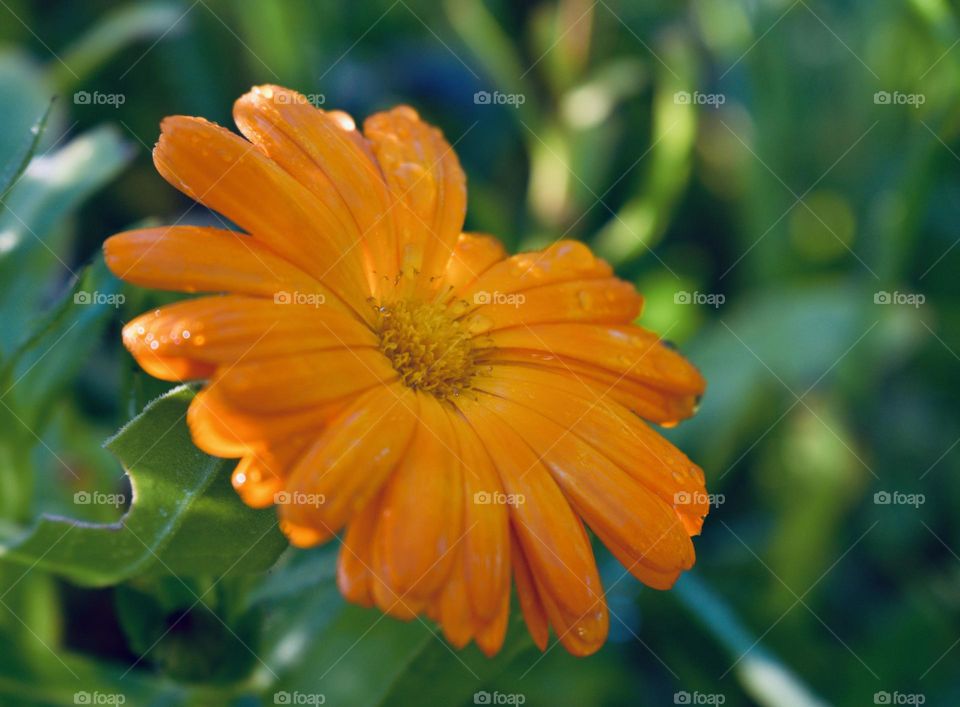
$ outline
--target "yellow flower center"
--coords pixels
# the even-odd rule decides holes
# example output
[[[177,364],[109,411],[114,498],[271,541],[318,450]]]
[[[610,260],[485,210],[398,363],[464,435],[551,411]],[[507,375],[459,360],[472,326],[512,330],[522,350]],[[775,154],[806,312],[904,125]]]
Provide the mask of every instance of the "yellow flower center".
[[[404,384],[411,388],[430,393],[442,399],[458,396],[467,388],[475,372],[477,351],[473,341],[473,335],[452,317],[445,306],[438,303],[406,299],[377,307],[378,315],[377,330],[380,340],[380,350],[388,357]]]

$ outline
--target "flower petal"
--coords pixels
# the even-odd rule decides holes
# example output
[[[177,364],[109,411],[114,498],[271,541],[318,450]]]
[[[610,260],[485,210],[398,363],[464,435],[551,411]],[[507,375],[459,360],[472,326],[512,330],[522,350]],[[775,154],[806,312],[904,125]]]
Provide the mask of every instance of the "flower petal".
[[[491,396],[483,396],[481,402],[506,419],[547,468],[570,502],[591,528],[601,531],[626,551],[631,559],[628,569],[634,564],[642,564],[658,572],[671,572],[678,568],[689,569],[694,561],[693,546],[677,512],[673,509],[674,499],[669,503],[659,498],[596,449],[568,429],[517,403]],[[552,405],[565,405],[566,397],[555,394]]]
[[[363,348],[358,349],[340,348],[329,350],[305,351],[259,360],[243,359],[217,372],[211,380],[208,390],[216,386],[221,396],[238,407],[263,413],[288,411],[336,403],[367,389],[397,380],[396,372],[382,353],[375,349]]]
[[[502,398],[514,401],[533,410],[586,442],[675,509],[690,534],[698,534],[704,518],[709,510],[703,472],[672,444],[614,400],[606,398],[603,391],[595,391],[570,376],[505,366],[495,366],[490,375],[476,381],[477,388]]]
[[[666,346],[655,334],[636,326],[613,326],[570,324],[543,324],[530,327],[519,327],[492,332],[490,338],[495,347],[487,358],[494,360],[500,357],[509,358],[511,350],[535,351],[542,354],[541,361],[552,366],[562,367],[567,358],[608,370],[631,380],[638,381],[660,390],[682,395],[701,395],[706,384],[699,372],[682,356]]]
[[[338,410],[337,406],[309,408],[281,414],[239,409],[230,401],[225,399],[217,387],[208,387],[198,393],[188,408],[187,420],[194,443],[205,452],[222,457],[241,457],[270,446],[280,444],[292,436],[311,431],[319,431]]]
[[[632,321],[639,313],[642,306],[642,299],[631,284],[614,278],[554,283],[532,288],[520,293],[483,292],[482,301],[490,302],[472,309],[463,319],[469,331],[488,333],[499,329],[569,322],[618,324]],[[481,297],[479,292],[474,298]]]
[[[464,495],[464,559],[467,593],[473,614],[484,623],[496,617],[501,608],[504,595],[509,595],[509,525],[507,509],[504,505],[494,501],[503,496],[503,486],[490,458],[473,429],[456,414],[450,413],[460,443],[459,452],[463,467]]]
[[[515,501],[509,505],[511,524],[521,545],[540,593],[541,600],[559,634],[571,630],[575,638],[565,638],[565,645],[575,642],[579,649],[598,649],[607,636],[608,618],[602,587],[590,544],[582,525],[545,467],[509,424],[480,402],[460,398],[458,405],[485,444],[498,471],[505,490]]]
[[[280,256],[301,266],[316,279],[336,292],[361,315],[372,317],[365,299],[370,295],[362,265],[361,244],[342,229],[335,216],[304,187],[249,142],[221,127],[199,118],[176,116],[164,119],[161,135],[154,152],[154,164],[165,179],[193,199],[225,215]]]
[[[548,638],[548,623],[544,607],[539,595],[539,591],[533,579],[531,570],[515,532],[511,532],[511,548],[510,555],[520,608],[529,632],[534,642],[542,652],[546,649]]]
[[[176,359],[192,362],[222,365],[244,360],[255,360],[313,350],[353,348],[376,348],[377,337],[353,317],[333,309],[299,304],[278,304],[271,300],[233,295],[186,300],[141,315],[123,327],[123,340],[126,347],[144,369],[151,371],[157,359],[168,366]]]
[[[430,395],[417,393],[419,421],[412,445],[384,488],[383,508],[377,529],[375,544],[376,571],[390,590],[405,601],[425,602],[435,594],[449,574],[455,558],[454,550],[462,540],[463,494],[462,470],[453,430],[441,403]]]
[[[466,179],[456,154],[439,130],[422,121],[416,111],[406,105],[370,116],[364,123],[364,130],[385,177],[395,204],[393,214],[397,226],[398,248],[397,256],[406,277],[417,276],[416,286],[419,291],[428,292],[437,289],[461,232],[466,210]]]
[[[234,470],[231,477],[233,486],[246,505],[255,508],[264,508],[274,505],[277,500],[277,494],[283,490],[284,483],[297,459],[302,455],[308,444],[309,435],[300,435],[284,444],[272,445],[264,449],[252,451],[244,456]]]
[[[453,253],[446,266],[445,279],[446,285],[453,292],[463,288],[473,282],[484,273],[493,265],[506,257],[505,249],[501,241],[495,237],[487,234],[475,233],[461,233],[457,241]]]
[[[279,295],[297,293],[323,299],[326,304],[348,311],[345,306],[331,291],[305,272],[274,253],[257,240],[238,232],[195,226],[169,226],[129,231],[112,236],[104,242],[105,263],[117,277],[144,287],[185,292],[230,292],[273,299]]]
[[[523,292],[532,288],[556,283],[583,280],[610,278],[612,274],[611,267],[593,254],[586,245],[578,241],[562,240],[542,250],[516,254],[495,264],[468,285],[458,290],[457,296],[473,305],[484,298],[475,296],[482,293],[496,293],[509,294]]]
[[[391,198],[379,167],[369,151],[362,148],[364,139],[350,122],[343,120],[340,114],[328,113],[312,106],[305,96],[280,86],[257,86],[235,102],[234,119],[243,134],[301,184],[311,191],[330,211],[353,240],[363,239],[372,283],[383,278],[393,279],[399,270],[394,221],[390,212]]]
[[[377,386],[358,396],[323,432],[291,472],[285,489],[291,494],[322,496],[325,500],[320,507],[289,505],[279,509],[281,518],[288,524],[313,527],[320,534],[331,535],[341,529],[356,514],[368,505],[409,449],[416,422],[414,393],[403,386],[395,385],[389,387]]]
[[[366,607],[373,606],[373,597],[371,585],[372,545],[377,522],[380,512],[380,499],[376,498],[353,517],[347,528],[338,557],[337,570],[337,585],[344,597],[350,602]]]
[[[568,358],[560,360],[534,351],[514,350],[497,352],[496,365],[498,376],[503,377],[509,373],[510,377],[535,378],[555,382],[557,377],[575,381],[584,391],[616,401],[645,420],[664,426],[672,426],[694,414],[699,401],[699,395],[672,393],[655,388],[645,383],[626,378],[621,374]]]

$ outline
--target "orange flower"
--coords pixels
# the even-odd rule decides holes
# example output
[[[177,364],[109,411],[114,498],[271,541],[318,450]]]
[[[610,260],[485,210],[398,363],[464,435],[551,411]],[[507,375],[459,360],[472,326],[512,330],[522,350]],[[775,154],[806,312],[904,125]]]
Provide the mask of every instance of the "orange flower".
[[[179,116],[166,118],[153,160],[163,177],[187,195],[234,221],[245,232],[183,225],[136,230],[113,236],[105,244],[106,261],[116,275],[139,285],[168,290],[227,293],[183,301],[140,316],[123,328],[124,343],[145,371],[164,380],[208,379],[189,409],[188,423],[197,446],[214,455],[240,458],[232,482],[250,507],[277,505],[280,525],[292,544],[306,548],[343,534],[337,581],[347,600],[406,619],[424,613],[440,623],[449,642],[459,647],[473,640],[490,656],[501,648],[508,620],[511,570],[521,609],[536,644],[544,650],[550,625],[570,653],[587,656],[603,645],[608,629],[607,609],[586,526],[642,583],[665,590],[695,561],[692,541],[708,511],[702,471],[643,421],[669,426],[692,414],[705,385],[697,370],[653,334],[632,324],[641,310],[642,298],[578,241],[561,241],[541,251],[508,256],[493,236],[462,233],[466,201],[465,178],[455,154],[440,132],[405,105],[370,117],[359,132],[349,115],[312,108],[303,96],[278,86],[257,87],[236,102],[233,116],[246,140],[203,119]]]

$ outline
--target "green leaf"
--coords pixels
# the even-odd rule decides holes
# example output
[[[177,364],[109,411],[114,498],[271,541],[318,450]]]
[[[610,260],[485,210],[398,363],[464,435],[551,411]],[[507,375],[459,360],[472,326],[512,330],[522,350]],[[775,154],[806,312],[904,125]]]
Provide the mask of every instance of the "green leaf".
[[[0,353],[8,352],[34,322],[43,294],[37,283],[55,281],[58,275],[74,275],[67,263],[65,230],[55,230],[70,213],[117,174],[132,155],[129,146],[113,127],[102,127],[80,136],[53,154],[35,157],[5,200],[6,208],[0,215],[0,319],[5,324],[0,331]]]
[[[175,35],[189,26],[188,11],[174,3],[127,4],[104,16],[94,27],[83,34],[77,41],[61,53],[62,60],[51,63],[50,76],[51,82],[65,92],[69,93],[77,82],[89,77],[113,56],[135,41]]]
[[[472,701],[473,694],[498,677],[519,656],[536,652],[515,605],[504,647],[494,658],[487,658],[473,645],[459,651],[449,645],[433,622],[426,620],[399,621],[375,609],[364,609],[344,603],[333,580],[337,545],[333,542],[319,549],[292,553],[263,584],[255,598],[256,606],[264,608],[266,632],[260,654],[266,663],[252,682],[267,685],[278,677],[271,690],[304,695],[324,695],[327,704],[350,704],[364,707],[399,704],[465,704]],[[267,693],[267,703],[274,698]]]
[[[102,256],[98,254],[96,258],[56,306],[42,317],[28,338],[16,347],[0,374],[0,393],[7,404],[12,406],[22,420],[22,424],[32,429],[39,428],[39,414],[51,410],[51,403],[62,387],[72,380],[77,371],[86,361],[106,323],[123,301],[120,284],[106,268]]]
[[[27,54],[18,50],[0,49],[0,105],[4,106],[0,114],[0,163],[5,169],[8,164],[19,163],[25,141],[38,118],[50,104],[56,91],[46,83],[42,68]],[[54,130],[59,122],[54,114],[50,119],[50,129]]]
[[[0,558],[42,568],[83,585],[104,586],[149,573],[191,577],[216,576],[261,571],[269,567],[286,546],[271,510],[256,511],[245,506],[234,492],[228,479],[233,462],[208,456],[192,445],[185,417],[194,392],[182,386],[150,404],[144,411],[106,444],[127,468],[133,497],[129,511],[115,524],[95,524],[61,517],[43,516],[35,527],[19,537],[0,544]],[[79,503],[106,496],[76,496]]]
[[[742,624],[731,608],[701,580],[691,573],[686,573],[674,588],[674,593],[681,602],[711,633],[736,661],[734,671],[746,691],[757,703],[766,707],[825,707],[826,703],[812,693],[808,687],[786,666],[772,654],[758,645],[760,640],[755,638]]]
[[[4,164],[0,165],[0,199],[4,198],[12,186],[16,183],[28,166],[36,150],[43,135],[53,104],[52,99],[46,109],[35,122],[23,139],[21,146],[15,152]],[[0,209],[4,205],[0,203]]]

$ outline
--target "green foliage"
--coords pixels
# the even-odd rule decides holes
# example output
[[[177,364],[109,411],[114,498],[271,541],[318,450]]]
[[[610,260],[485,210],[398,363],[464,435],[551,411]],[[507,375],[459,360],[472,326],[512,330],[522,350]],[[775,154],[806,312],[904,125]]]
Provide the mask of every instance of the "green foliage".
[[[673,704],[681,692],[724,697],[724,705],[863,705],[882,692],[923,696],[927,705],[960,703],[955,669],[960,618],[957,445],[960,302],[956,224],[960,190],[960,75],[957,7],[941,0],[866,3],[695,1],[686,3],[466,0],[315,4],[309,0],[42,3],[0,2],[0,510],[0,705],[73,705],[89,696],[139,705],[250,706],[322,696],[328,705],[473,704],[475,692],[523,696],[526,704]],[[450,137],[469,177],[468,229],[495,232],[511,249],[538,247],[562,237],[585,240],[645,294],[643,323],[676,342],[710,383],[697,417],[667,433],[703,467],[717,501],[697,542],[698,567],[669,594],[644,590],[602,549],[598,555],[611,609],[611,641],[596,657],[577,661],[555,645],[543,656],[530,644],[514,603],[507,644],[496,658],[450,648],[430,621],[403,622],[343,603],[335,584],[336,541],[309,551],[287,549],[272,511],[253,511],[240,503],[229,482],[232,461],[211,458],[194,447],[183,417],[194,390],[167,386],[137,371],[119,342],[122,323],[176,296],[123,286],[107,271],[98,250],[105,236],[145,222],[217,223],[159,179],[149,157],[163,115],[192,113],[229,125],[231,102],[252,84],[282,82],[359,117],[401,101],[414,105]],[[523,97],[509,105],[476,104],[477,90]],[[877,103],[877,92],[924,97],[920,104]],[[922,494],[917,505],[883,503],[884,494]],[[882,298],[897,293],[924,296],[918,307]]]
[[[116,523],[102,525],[46,516],[25,536],[0,547],[0,558],[51,571],[79,584],[95,586],[112,585],[143,574],[171,574],[180,578],[267,570],[285,545],[272,512],[249,510],[232,490],[229,481],[230,461],[208,456],[193,446],[184,419],[193,392],[180,387],[152,403],[106,444],[127,468],[131,492],[130,510]],[[110,494],[98,491],[78,491],[74,498],[77,504],[124,502],[123,494]]]

